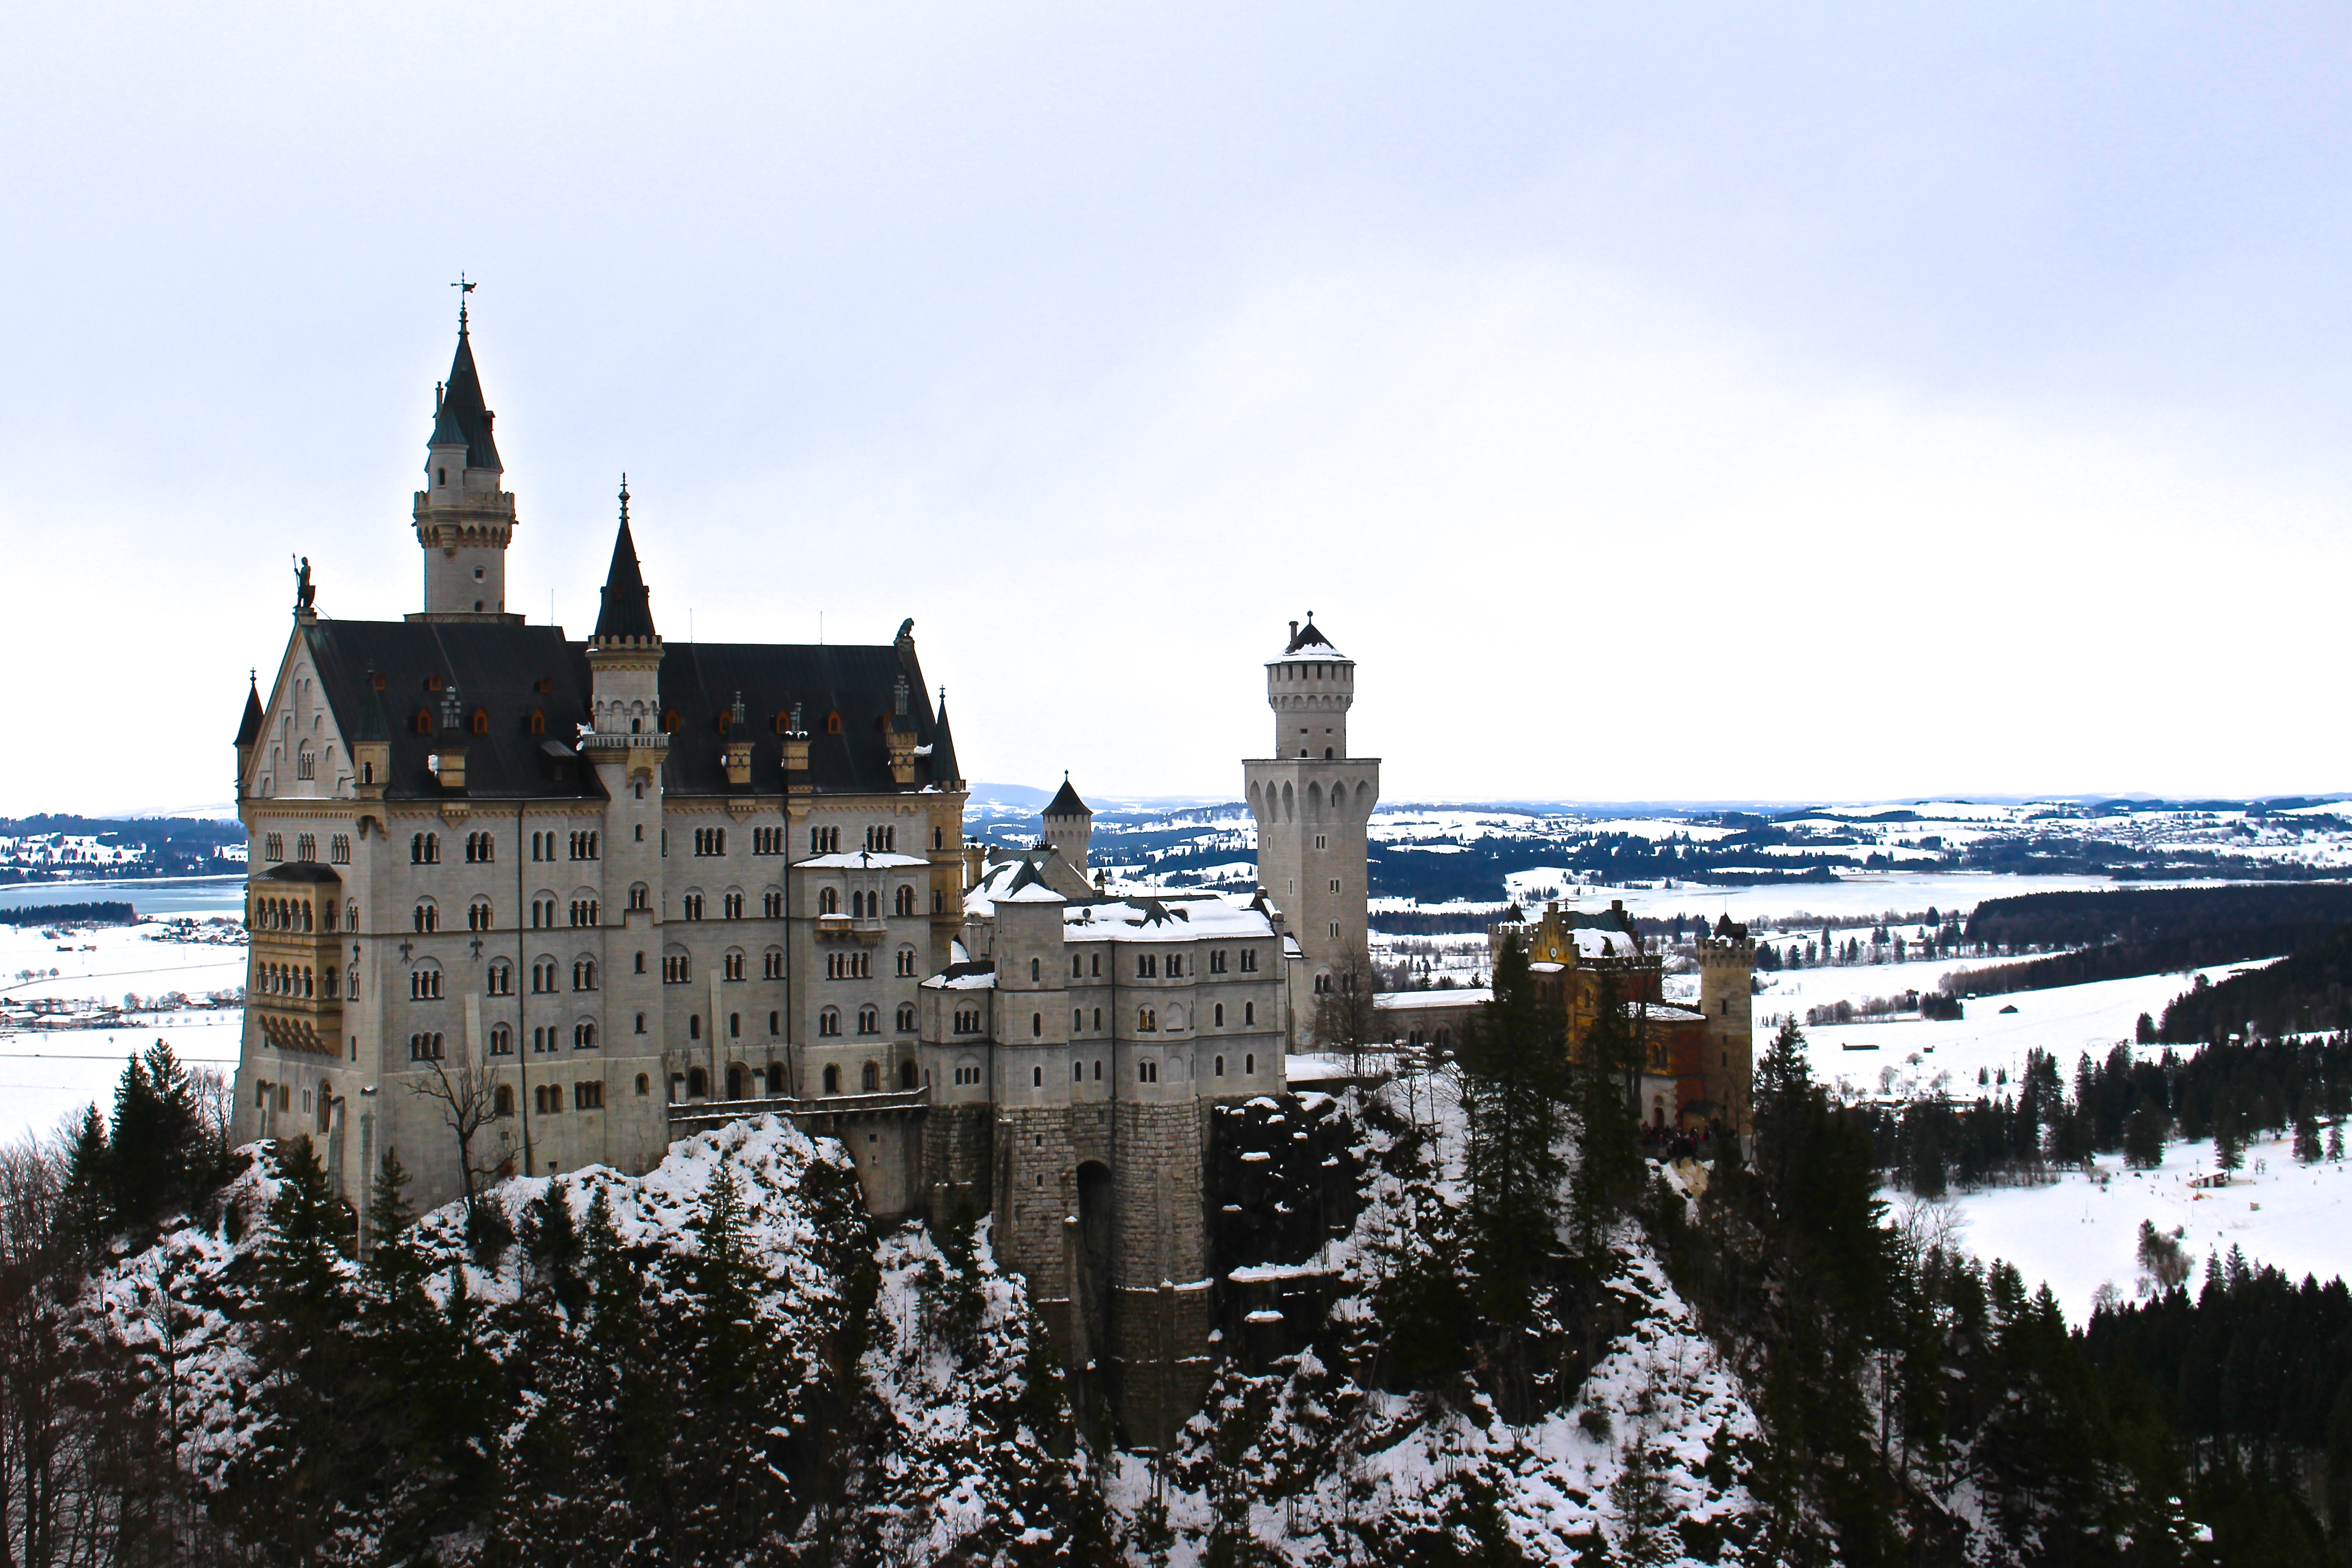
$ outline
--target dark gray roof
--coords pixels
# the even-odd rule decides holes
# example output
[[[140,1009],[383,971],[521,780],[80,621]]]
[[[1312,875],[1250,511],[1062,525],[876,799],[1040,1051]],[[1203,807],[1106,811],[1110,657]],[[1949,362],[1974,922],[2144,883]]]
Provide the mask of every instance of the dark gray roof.
[[[1327,637],[1314,626],[1311,616],[1303,627],[1297,623],[1292,623],[1292,634],[1285,651],[1286,655],[1296,654],[1305,648],[1316,647],[1333,647]]]
[[[266,721],[266,716],[257,696],[257,688],[253,678],[249,676],[249,689],[235,742],[241,749],[257,742]]]
[[[493,416],[486,407],[466,325],[461,321],[460,334],[448,380],[443,389],[430,444],[448,444],[462,439],[467,447],[467,466],[503,470],[492,437]]]
[[[1066,772],[1065,779],[1059,790],[1042,815],[1045,816],[1092,816],[1091,810],[1076,793]]]
[[[507,623],[323,621],[306,628],[324,692],[346,737],[359,737],[369,729],[368,704],[380,700],[390,721],[389,797],[437,798],[443,794],[425,761],[446,744],[439,724],[443,693],[427,683],[455,684],[462,697],[468,795],[478,798],[593,798],[602,795],[593,775],[571,755],[577,725],[589,721],[590,674],[584,644],[564,639],[560,627]],[[674,720],[663,788],[682,795],[729,795],[720,722],[741,692],[754,739],[751,793],[777,795],[784,789],[780,735],[796,704],[810,739],[810,782],[823,793],[892,794],[887,735],[901,675],[910,688],[908,720],[918,745],[933,744],[932,755],[915,759],[912,790],[954,779],[952,754],[943,756],[911,639],[898,646],[670,644],[662,659],[658,689],[666,716]],[[478,710],[485,728],[474,733],[471,721]],[[379,699],[370,675],[384,679]]]
[[[929,760],[931,776],[940,782],[961,784],[962,780],[955,752],[943,688],[940,699],[932,741],[932,754]]]
[[[643,580],[626,515],[627,492],[625,486],[622,494],[623,511],[605,584],[601,591],[601,607],[594,632],[595,637],[652,639],[656,634],[649,605],[649,593]]]

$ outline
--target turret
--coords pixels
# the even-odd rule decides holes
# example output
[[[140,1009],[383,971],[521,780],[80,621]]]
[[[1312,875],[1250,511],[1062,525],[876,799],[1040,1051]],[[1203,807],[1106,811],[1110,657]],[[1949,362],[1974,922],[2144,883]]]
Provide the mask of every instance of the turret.
[[[651,735],[662,731],[657,678],[664,647],[655,625],[630,527],[628,490],[625,475],[619,494],[620,520],[596,624],[586,653],[592,668],[592,724],[598,735]]]
[[[1348,757],[1347,716],[1353,700],[1354,662],[1343,656],[1314,625],[1311,610],[1306,624],[1291,621],[1289,639],[1282,655],[1266,664],[1268,701],[1276,714],[1275,757],[1282,758],[1335,759]]]
[[[1706,1046],[1703,1063],[1711,1118],[1741,1133],[1748,1132],[1753,1058],[1752,994],[1755,945],[1745,925],[1730,921],[1727,913],[1696,944],[1701,972],[1700,1005],[1706,1016]]]
[[[448,380],[436,387],[434,423],[428,438],[424,487],[415,496],[413,521],[425,565],[425,608],[410,619],[521,621],[505,611],[505,556],[515,523],[514,497],[500,489],[503,470],[493,437],[494,414],[486,407],[470,345],[467,310],[461,305],[460,333]]]
[[[251,761],[266,723],[266,717],[257,695],[257,677],[250,671],[248,693],[235,742],[237,759],[236,798],[243,799],[246,794]]]
[[[1088,896],[1087,868],[1093,812],[1075,792],[1066,771],[1064,784],[1042,814],[1043,839],[1053,855],[1046,873],[1057,889],[1068,897],[1082,898]]]

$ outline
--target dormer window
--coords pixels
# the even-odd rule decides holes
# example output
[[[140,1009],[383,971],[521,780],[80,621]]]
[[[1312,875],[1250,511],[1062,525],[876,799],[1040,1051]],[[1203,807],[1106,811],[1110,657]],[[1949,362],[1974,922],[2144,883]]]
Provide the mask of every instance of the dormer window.
[[[843,733],[843,723],[841,716],[837,710],[829,713],[826,723],[826,733],[836,735]]]
[[[486,710],[477,708],[471,716],[469,727],[475,735],[488,735],[489,725]]]

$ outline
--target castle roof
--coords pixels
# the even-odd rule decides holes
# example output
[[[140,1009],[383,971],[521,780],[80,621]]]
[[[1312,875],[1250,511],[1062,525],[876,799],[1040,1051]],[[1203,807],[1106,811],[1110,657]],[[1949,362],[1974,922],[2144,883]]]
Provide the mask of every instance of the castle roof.
[[[253,745],[260,735],[266,721],[265,714],[257,695],[257,684],[250,675],[247,699],[244,708],[235,742],[238,748]]]
[[[442,691],[454,683],[468,715],[480,709],[488,730],[467,738],[467,794],[475,798],[601,798],[593,770],[581,766],[570,743],[591,717],[587,645],[566,639],[559,627],[509,623],[332,621],[300,627],[319,671],[320,686],[344,735],[364,736],[375,701],[391,717],[387,798],[438,798],[444,794],[425,761],[437,749]],[[900,674],[914,668],[913,691],[923,690],[911,646],[694,643],[667,647],[658,673],[658,696],[670,734],[662,787],[671,795],[739,795],[726,777],[722,723],[740,690],[752,717],[751,794],[784,793],[781,731],[793,707],[801,706],[809,742],[809,781],[820,794],[892,794],[954,782],[918,744],[912,784],[900,787],[890,772],[887,734]],[[908,716],[919,743],[932,741],[936,724],[928,702],[914,695]],[[380,698],[371,676],[384,678]]]
[[[932,777],[944,784],[961,781],[950,723],[943,688],[940,699],[929,755]]]
[[[1076,793],[1066,774],[1058,792],[1044,810],[1044,816],[1092,816],[1091,810]]]
[[[649,605],[649,592],[644,583],[628,521],[625,483],[622,492],[622,514],[605,584],[601,591],[600,614],[593,635],[599,640],[607,638],[651,640],[657,636]]]
[[[1293,621],[1289,638],[1278,659],[1312,658],[1346,660],[1345,657],[1314,624],[1310,611],[1308,618],[1303,626]]]
[[[469,332],[461,315],[460,334],[447,382],[443,388],[430,445],[448,445],[462,441],[467,448],[467,466],[503,470],[492,437],[493,415],[487,409],[469,340]]]

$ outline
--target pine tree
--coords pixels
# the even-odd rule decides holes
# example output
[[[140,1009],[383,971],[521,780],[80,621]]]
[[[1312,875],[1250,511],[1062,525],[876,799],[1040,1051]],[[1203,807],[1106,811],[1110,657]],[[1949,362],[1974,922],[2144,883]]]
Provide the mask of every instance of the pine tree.
[[[1557,1015],[1540,1004],[1522,943],[1513,935],[1496,959],[1493,1000],[1475,1010],[1459,1055],[1467,1131],[1465,1159],[1468,1195],[1464,1228],[1472,1264],[1474,1306],[1489,1325],[1522,1325],[1532,1311],[1538,1280],[1554,1250],[1555,1217],[1564,1166],[1558,1146],[1560,1131],[1563,1042]]]
[[[2237,1126],[2237,1120],[2234,1112],[2225,1111],[2217,1121],[2214,1137],[2216,1167],[2225,1179],[2241,1168],[2243,1162],[2243,1150]]]
[[[2307,1110],[2295,1120],[2293,1150],[2294,1159],[2307,1164],[2317,1162],[2323,1158],[2323,1148],[2316,1121]]]
[[[1602,1267],[1611,1229],[1639,1194],[1643,1171],[1637,1111],[1642,1051],[1626,1020],[1615,976],[1604,973],[1595,989],[1594,1014],[1571,1071],[1580,1155],[1570,1190],[1570,1226],[1579,1249],[1591,1267]]]

